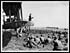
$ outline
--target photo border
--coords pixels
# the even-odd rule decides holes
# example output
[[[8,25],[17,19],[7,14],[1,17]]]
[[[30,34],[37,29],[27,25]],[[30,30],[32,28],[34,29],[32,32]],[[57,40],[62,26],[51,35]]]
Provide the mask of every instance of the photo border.
[[[3,51],[2,48],[2,23],[1,25],[1,52],[69,52],[69,48],[68,49],[68,51],[33,51],[35,50],[31,51],[28,50],[24,51],[11,51],[13,50],[9,51]],[[1,1],[1,11],[2,9],[2,2],[26,2],[24,1]],[[68,30],[68,46],[69,46],[69,28]],[[0,21],[2,22],[2,20]],[[2,15],[2,12],[1,13]]]

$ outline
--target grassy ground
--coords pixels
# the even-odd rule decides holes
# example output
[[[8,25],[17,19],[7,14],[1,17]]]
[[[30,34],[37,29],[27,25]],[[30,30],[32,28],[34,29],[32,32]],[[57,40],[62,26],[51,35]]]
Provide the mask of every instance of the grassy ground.
[[[23,41],[22,40],[18,40],[16,37],[12,37],[10,41],[7,46],[2,49],[5,50],[40,50],[38,51],[47,50],[52,50],[53,48],[54,47],[50,44],[46,45],[45,46],[44,48],[40,47],[42,48],[34,48],[30,49],[26,47],[23,46]]]

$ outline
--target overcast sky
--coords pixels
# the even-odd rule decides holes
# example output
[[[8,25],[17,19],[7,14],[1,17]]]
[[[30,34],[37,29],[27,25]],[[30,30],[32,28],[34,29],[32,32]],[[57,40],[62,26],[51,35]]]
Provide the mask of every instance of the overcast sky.
[[[22,8],[23,14],[23,18],[27,20],[30,12],[31,14],[32,12],[32,16],[35,18],[32,20],[34,24],[34,27],[55,27],[64,28],[68,28],[68,27],[69,23],[68,25],[69,21],[69,2],[64,1],[66,2],[62,1],[64,2],[60,1],[55,1],[57,2],[53,1],[36,1],[38,2],[34,1],[28,1],[30,2],[25,1],[27,2],[22,2]]]
[[[28,20],[29,13],[32,13],[32,16],[35,18],[32,21],[34,23],[34,27],[59,27],[59,28],[68,28],[69,27],[69,2],[68,1],[24,1],[22,2],[22,12],[23,12],[23,19]],[[3,11],[1,10],[1,12]],[[1,14],[2,15],[2,14]],[[1,16],[2,17],[2,16]]]

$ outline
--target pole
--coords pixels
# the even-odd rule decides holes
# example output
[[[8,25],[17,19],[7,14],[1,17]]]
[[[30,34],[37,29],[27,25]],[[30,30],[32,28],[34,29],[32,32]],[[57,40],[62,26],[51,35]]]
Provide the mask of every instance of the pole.
[[[11,10],[9,8],[9,17],[11,23]]]
[[[21,5],[21,10],[20,8],[21,12],[21,19],[23,22],[23,17],[22,13],[23,15],[22,10],[22,2]]]

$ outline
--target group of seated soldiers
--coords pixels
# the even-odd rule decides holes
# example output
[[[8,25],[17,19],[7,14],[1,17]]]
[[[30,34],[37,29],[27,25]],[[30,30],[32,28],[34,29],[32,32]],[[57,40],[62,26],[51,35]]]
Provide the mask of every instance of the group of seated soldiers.
[[[29,48],[43,48],[46,47],[46,45],[48,45],[51,44],[53,46],[53,50],[68,50],[68,37],[67,36],[68,34],[58,34],[58,33],[57,34],[56,33],[53,33],[51,34],[51,33],[48,34],[49,33],[45,34],[45,36],[44,35],[40,34],[40,36],[39,35],[38,36],[37,35],[36,36],[34,34],[30,33],[27,34],[28,35],[26,39],[23,40],[26,41],[26,44],[24,46]],[[27,40],[27,41],[26,40]]]

